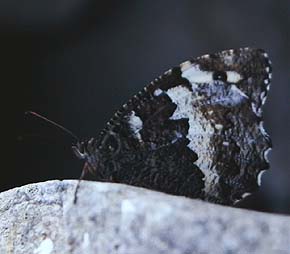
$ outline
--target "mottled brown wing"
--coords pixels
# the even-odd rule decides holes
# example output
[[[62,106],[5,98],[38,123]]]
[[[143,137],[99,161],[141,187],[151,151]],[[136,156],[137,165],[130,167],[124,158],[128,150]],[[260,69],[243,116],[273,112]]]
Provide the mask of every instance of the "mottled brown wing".
[[[196,58],[170,70],[146,87],[121,108],[109,122],[97,138],[78,146],[81,154],[95,171],[95,180],[99,180],[117,182],[140,186],[172,194],[204,199],[215,203],[232,204],[258,188],[261,172],[269,167],[267,159],[265,155],[271,146],[269,138],[263,127],[261,108],[265,101],[271,77],[271,69],[270,62],[265,52],[258,49],[245,48],[236,50],[229,50]]]

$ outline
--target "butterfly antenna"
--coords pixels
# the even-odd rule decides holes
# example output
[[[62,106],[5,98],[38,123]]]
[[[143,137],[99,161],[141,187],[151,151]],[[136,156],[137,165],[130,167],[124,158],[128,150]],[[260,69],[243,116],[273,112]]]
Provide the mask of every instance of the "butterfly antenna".
[[[79,138],[73,133],[69,130],[62,126],[63,125],[58,124],[55,122],[35,112],[31,111],[26,111],[25,114],[27,115],[29,114],[41,119],[53,125],[54,126],[55,126],[60,129],[64,132],[68,134],[72,137],[78,142],[79,142]]]

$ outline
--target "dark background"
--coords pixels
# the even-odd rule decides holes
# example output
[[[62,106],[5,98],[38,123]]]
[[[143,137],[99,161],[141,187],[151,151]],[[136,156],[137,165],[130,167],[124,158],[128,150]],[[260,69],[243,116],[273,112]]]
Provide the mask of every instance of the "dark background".
[[[24,184],[52,179],[74,179],[79,177],[83,164],[74,157],[71,151],[72,138],[38,119],[23,116],[25,110],[34,110],[65,126],[81,137],[95,136],[118,107],[145,85],[168,69],[192,57],[225,49],[249,46],[264,48],[269,54],[273,63],[273,80],[271,90],[264,110],[265,126],[273,141],[274,149],[270,155],[271,170],[264,174],[261,190],[243,201],[239,206],[272,212],[290,213],[290,136],[289,132],[290,118],[289,106],[290,86],[289,82],[290,50],[290,0],[280,1],[269,0],[259,1],[137,1],[55,0],[46,0],[40,1],[0,0],[0,53],[1,115],[1,160],[0,189],[4,190]]]

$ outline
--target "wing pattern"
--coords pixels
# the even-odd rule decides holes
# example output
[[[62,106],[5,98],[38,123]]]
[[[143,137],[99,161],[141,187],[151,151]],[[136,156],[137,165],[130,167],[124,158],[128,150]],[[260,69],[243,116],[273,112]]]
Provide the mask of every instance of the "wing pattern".
[[[269,167],[266,155],[271,145],[270,140],[263,127],[262,110],[269,88],[271,77],[271,64],[266,53],[259,49],[244,48],[235,50],[227,50],[215,54],[205,55],[183,63],[179,66],[170,70],[147,86],[123,106],[106,125],[98,137],[77,145],[79,155],[86,160],[94,173],[94,180],[118,182],[152,189],[172,194],[202,199],[217,203],[232,204],[241,199],[247,194],[257,190],[260,182],[261,172]]]

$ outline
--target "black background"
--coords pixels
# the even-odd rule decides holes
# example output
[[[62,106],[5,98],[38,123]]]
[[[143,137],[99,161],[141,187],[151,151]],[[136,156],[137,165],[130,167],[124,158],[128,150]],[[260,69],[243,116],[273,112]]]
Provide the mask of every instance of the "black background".
[[[71,151],[72,139],[58,130],[39,120],[32,117],[24,117],[25,110],[34,110],[65,126],[81,137],[95,136],[118,107],[145,85],[168,69],[192,57],[225,49],[249,46],[262,48],[268,51],[273,63],[273,82],[264,112],[266,130],[272,137],[274,148],[270,155],[271,170],[264,174],[261,190],[243,201],[239,206],[272,212],[290,213],[290,156],[289,152],[290,144],[289,126],[290,122],[289,102],[290,88],[289,80],[290,16],[290,4],[288,0],[282,1],[266,0],[260,1],[130,1],[56,0],[30,1],[12,0],[0,0],[0,51],[1,117],[1,176],[0,189],[4,190],[24,184],[52,179],[73,179],[79,177],[83,164],[75,158]]]

